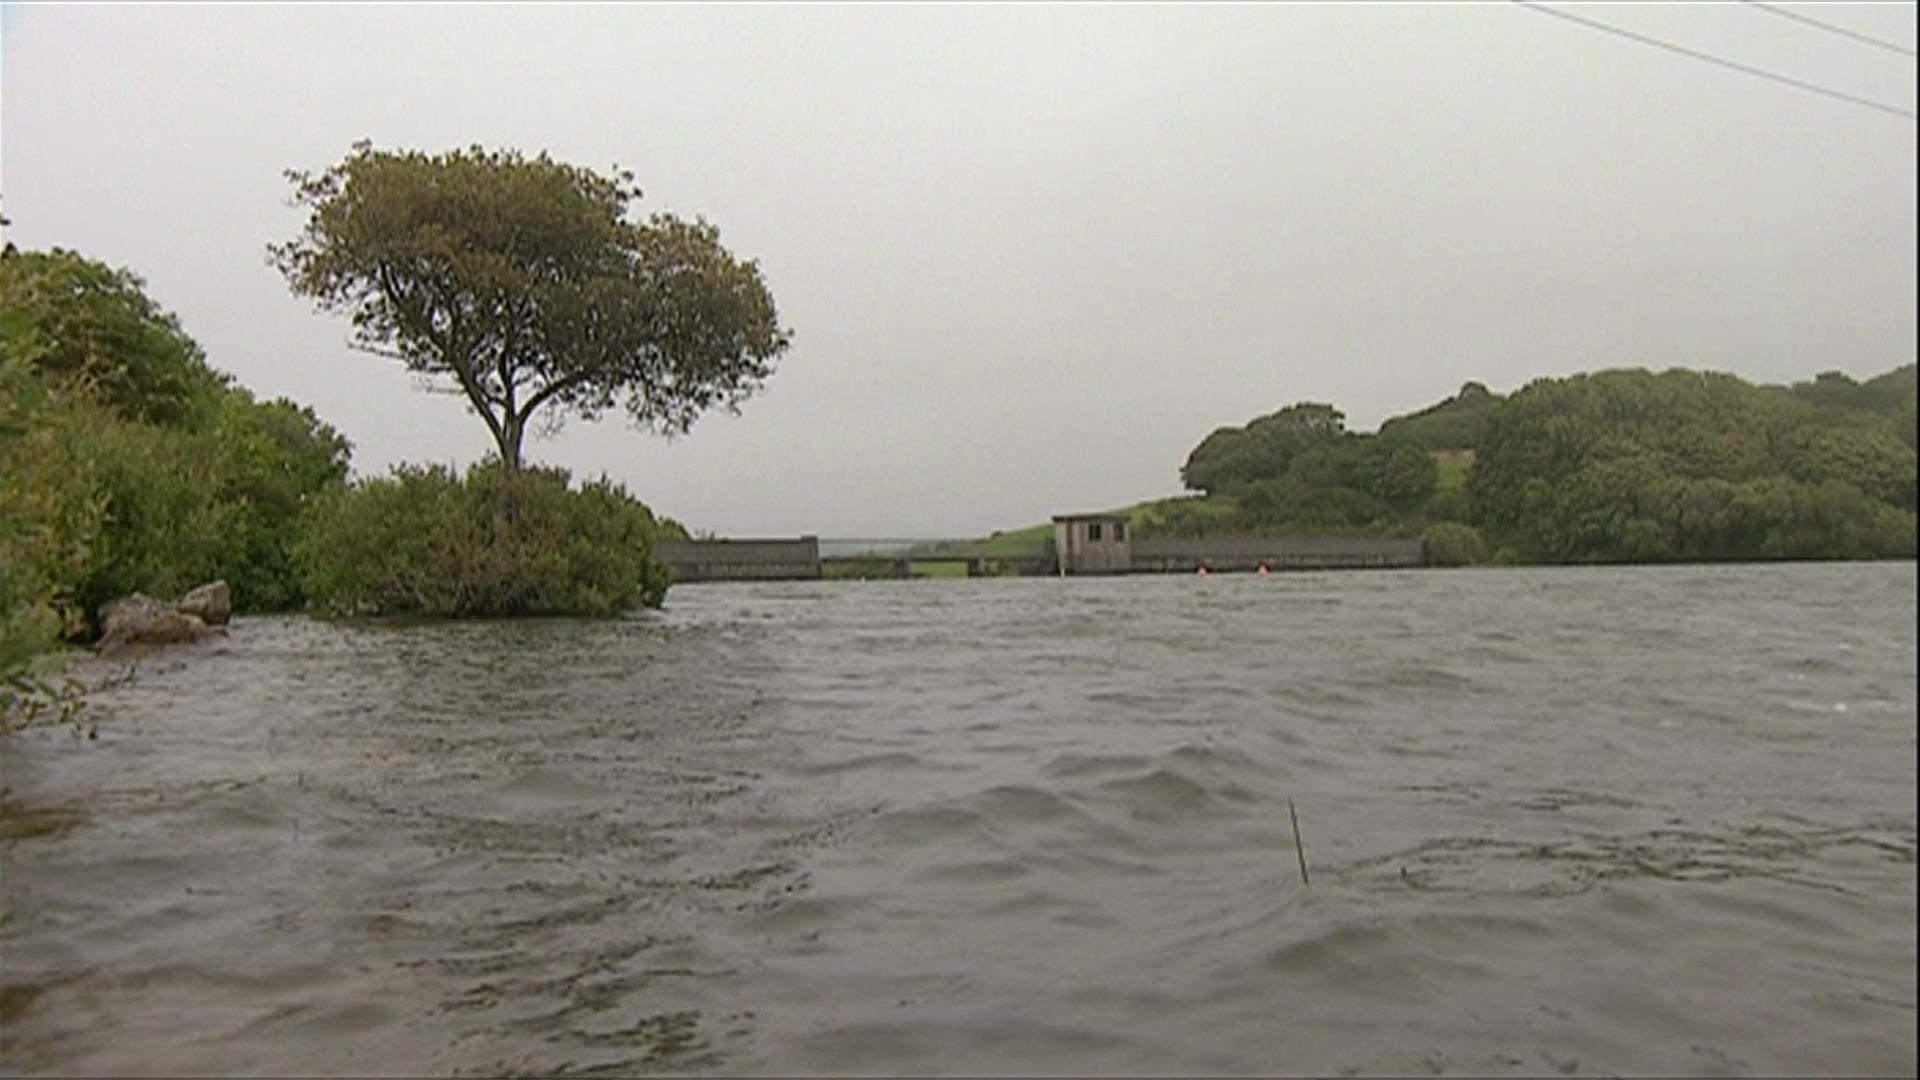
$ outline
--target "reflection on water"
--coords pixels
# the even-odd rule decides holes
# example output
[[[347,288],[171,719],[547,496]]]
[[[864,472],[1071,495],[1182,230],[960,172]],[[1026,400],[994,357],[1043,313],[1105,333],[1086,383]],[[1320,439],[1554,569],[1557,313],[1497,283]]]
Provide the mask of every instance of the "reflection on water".
[[[627,620],[337,626],[295,618],[242,621],[224,641],[144,659],[136,679],[99,695],[97,743],[51,728],[7,739],[0,811],[0,1067],[9,1073],[623,1074],[654,1072],[1911,1073],[1915,1072],[1915,568],[1885,564],[711,586],[676,589],[666,611]],[[1296,802],[1313,885],[1301,884],[1287,800]]]

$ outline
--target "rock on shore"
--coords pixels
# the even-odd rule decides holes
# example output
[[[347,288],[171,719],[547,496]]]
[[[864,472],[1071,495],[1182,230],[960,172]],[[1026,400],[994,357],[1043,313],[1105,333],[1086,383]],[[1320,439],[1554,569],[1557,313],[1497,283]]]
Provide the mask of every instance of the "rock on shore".
[[[224,580],[220,580],[201,585],[187,592],[174,606],[181,613],[196,616],[209,626],[225,625],[230,620],[232,608],[230,588]]]
[[[162,645],[194,642],[214,632],[214,628],[225,624],[231,617],[230,589],[224,581],[216,581],[192,589],[177,603],[171,603],[140,593],[111,601],[101,607],[99,617],[102,635],[97,647],[104,652],[131,645]]]

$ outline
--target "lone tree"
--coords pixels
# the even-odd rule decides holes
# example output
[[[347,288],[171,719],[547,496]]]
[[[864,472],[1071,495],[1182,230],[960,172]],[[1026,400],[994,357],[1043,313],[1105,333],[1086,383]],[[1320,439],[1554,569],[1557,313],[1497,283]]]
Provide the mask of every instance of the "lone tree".
[[[642,222],[628,220],[628,206],[642,195],[627,170],[605,176],[549,158],[477,147],[435,155],[381,151],[362,141],[345,160],[320,173],[288,170],[296,204],[311,211],[301,235],[269,251],[295,293],[312,297],[322,310],[350,312],[357,349],[401,360],[411,372],[450,380],[487,425],[508,473],[519,472],[528,422],[550,405],[542,426],[551,432],[570,413],[589,420],[619,406],[642,428],[684,434],[702,411],[734,407],[761,387],[789,342],[755,261],[737,259],[721,246],[714,225],[656,213]]]

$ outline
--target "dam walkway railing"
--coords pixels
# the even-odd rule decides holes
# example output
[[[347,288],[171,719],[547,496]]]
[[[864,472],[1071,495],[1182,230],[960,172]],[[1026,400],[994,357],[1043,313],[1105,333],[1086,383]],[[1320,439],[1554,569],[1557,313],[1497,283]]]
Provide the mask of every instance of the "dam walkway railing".
[[[652,552],[678,582],[801,580],[931,577],[1048,576],[1061,572],[1053,545],[1014,553],[966,540],[825,540],[809,535],[801,537],[656,541]],[[1424,548],[1419,540],[1372,537],[1293,536],[1289,537],[1145,537],[1132,541],[1130,555],[1109,573],[1167,573],[1209,571],[1303,570],[1407,567],[1425,565]]]

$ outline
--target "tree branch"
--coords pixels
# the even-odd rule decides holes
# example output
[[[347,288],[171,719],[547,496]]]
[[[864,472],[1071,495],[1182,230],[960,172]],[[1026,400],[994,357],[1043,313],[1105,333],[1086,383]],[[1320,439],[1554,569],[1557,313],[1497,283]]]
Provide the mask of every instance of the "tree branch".
[[[447,368],[452,371],[469,401],[489,428],[504,456],[506,449],[505,429],[501,419],[494,414],[493,404],[473,375],[470,357],[459,354],[450,335],[442,335],[435,332],[431,319],[417,302],[410,303],[387,267],[383,266],[378,270],[381,290],[395,311],[412,322],[414,331],[437,349]]]
[[[584,373],[555,380],[540,388],[529,397],[519,413],[519,418],[523,421],[528,418],[540,407],[560,392],[586,382],[587,378]]]

